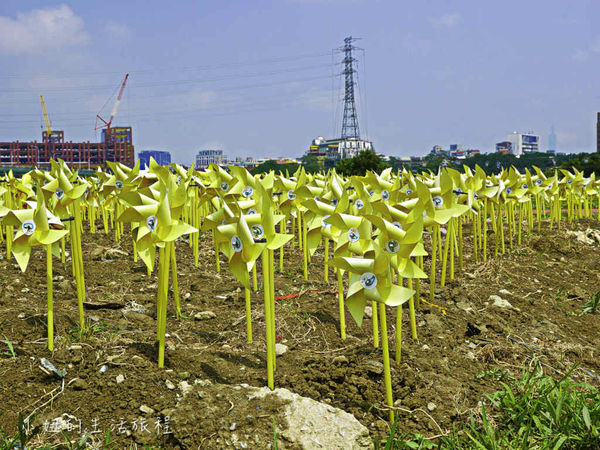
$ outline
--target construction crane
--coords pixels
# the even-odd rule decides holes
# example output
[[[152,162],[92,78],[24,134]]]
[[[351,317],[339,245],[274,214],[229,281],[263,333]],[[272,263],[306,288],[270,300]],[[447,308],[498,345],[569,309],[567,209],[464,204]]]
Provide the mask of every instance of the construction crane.
[[[44,118],[46,131],[48,136],[52,136],[52,130],[50,120],[49,120],[44,100],[43,95],[40,95],[41,105]]]
[[[108,121],[105,120],[99,115],[96,116],[96,125],[95,129],[98,130],[106,127],[105,135],[108,141],[110,133],[110,129],[114,118],[117,112],[128,78],[129,74],[126,74],[121,86],[114,106]],[[98,126],[98,119],[104,123]]]

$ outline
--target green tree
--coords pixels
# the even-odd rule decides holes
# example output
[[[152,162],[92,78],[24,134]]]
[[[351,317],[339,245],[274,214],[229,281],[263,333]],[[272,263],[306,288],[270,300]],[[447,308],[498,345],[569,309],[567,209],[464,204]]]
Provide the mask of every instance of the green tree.
[[[301,161],[307,173],[316,173],[320,171],[320,164],[318,158],[314,155],[307,154],[303,156],[302,155]]]
[[[346,176],[356,175],[363,176],[369,171],[373,171],[379,173],[388,167],[391,167],[385,162],[373,150],[364,150],[354,157],[352,158],[343,159],[337,162],[335,167],[336,171]]]
[[[279,164],[274,160],[268,160],[260,164],[249,172],[253,175],[264,173],[267,173],[271,171],[276,171],[274,172],[279,173],[286,174],[286,169],[289,174],[293,173],[298,169],[299,165],[294,163],[286,164]]]

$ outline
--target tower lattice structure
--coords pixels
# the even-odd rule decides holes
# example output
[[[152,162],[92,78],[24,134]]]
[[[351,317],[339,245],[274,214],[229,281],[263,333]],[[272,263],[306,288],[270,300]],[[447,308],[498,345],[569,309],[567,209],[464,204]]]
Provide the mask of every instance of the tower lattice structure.
[[[344,67],[343,75],[345,80],[344,101],[344,106],[341,136],[342,139],[352,138],[359,139],[360,137],[358,118],[355,99],[354,88],[355,87],[354,74],[357,72],[354,64],[357,60],[352,56],[352,51],[358,48],[351,44],[357,39],[350,36],[344,39],[344,45],[341,50],[345,53],[343,61]]]

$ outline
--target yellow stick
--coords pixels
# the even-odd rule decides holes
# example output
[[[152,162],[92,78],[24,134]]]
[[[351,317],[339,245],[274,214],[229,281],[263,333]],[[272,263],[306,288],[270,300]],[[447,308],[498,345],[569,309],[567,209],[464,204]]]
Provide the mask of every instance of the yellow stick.
[[[337,271],[338,293],[338,301],[340,324],[340,329],[341,339],[346,339],[345,311],[344,297],[343,277],[339,268]]]
[[[253,339],[252,338],[252,333],[251,310],[251,292],[249,288],[245,288],[245,300],[246,318],[247,340],[248,343],[252,343]]]
[[[372,318],[373,338],[373,342],[374,348],[378,348],[379,346],[379,332],[378,315],[378,311],[377,302],[373,301],[371,302],[372,312]]]
[[[440,225],[435,225],[431,232],[432,242],[431,256],[430,275],[430,300],[433,301],[435,294],[436,270],[436,262],[437,254],[436,256],[437,248],[437,232],[436,228]]]
[[[303,248],[303,268],[304,280],[308,280],[308,265],[309,251],[307,243],[307,231],[306,222],[304,217],[304,213],[299,214],[302,218],[302,224]]]
[[[220,271],[220,264],[219,253],[218,244],[216,238],[216,230],[213,230],[213,239],[215,256],[216,270],[217,273],[221,272]]]
[[[258,287],[257,272],[256,265],[255,263],[252,269],[252,278],[253,288],[255,292],[258,291]]]
[[[166,246],[159,249],[159,270],[158,279],[157,302],[157,335],[159,351],[158,356],[158,367],[163,369],[164,365],[165,344],[166,322],[167,298],[168,294],[168,282],[170,254],[170,249],[164,248],[170,244],[166,244]]]
[[[411,328],[412,339],[416,340],[418,339],[417,332],[416,320],[415,307],[414,296],[411,296],[409,300],[409,313]],[[413,287],[413,280],[410,278],[408,278],[407,283],[407,287],[412,290]]]
[[[327,263],[328,263],[329,257],[329,239],[326,237],[324,237],[324,282],[328,283],[328,277],[329,267]]]
[[[445,286],[446,274],[449,249],[451,240],[453,223],[452,218],[448,224],[445,241],[443,257],[442,262],[442,268],[440,282],[441,287]]]
[[[47,283],[47,314],[48,348],[51,352],[54,350],[53,305],[53,280],[52,257],[52,245],[48,244],[46,247],[47,269],[46,279]]]
[[[395,341],[395,360],[396,364],[400,364],[401,360],[401,350],[402,328],[402,322],[403,310],[402,305],[396,306],[396,318]],[[383,327],[383,321],[382,324]]]
[[[178,285],[177,268],[175,247],[175,243],[171,241],[170,245],[171,261],[171,272],[172,282],[174,301],[176,308],[176,316],[179,320],[181,313],[180,298],[179,294]]]
[[[388,340],[387,326],[385,306],[383,303],[378,303],[379,308],[382,337],[382,347],[384,370],[384,378],[386,402],[387,406],[391,408],[393,407],[393,398],[391,380],[391,375],[389,355]],[[390,408],[389,414],[390,422],[394,423],[394,412]]]
[[[270,281],[269,272],[268,251],[264,250],[262,254],[263,287],[265,314],[264,312],[265,324],[266,347],[267,359],[267,385],[270,389],[274,389],[274,370],[273,365],[274,355],[271,341],[272,337],[271,320],[271,312],[270,287],[269,285]]]

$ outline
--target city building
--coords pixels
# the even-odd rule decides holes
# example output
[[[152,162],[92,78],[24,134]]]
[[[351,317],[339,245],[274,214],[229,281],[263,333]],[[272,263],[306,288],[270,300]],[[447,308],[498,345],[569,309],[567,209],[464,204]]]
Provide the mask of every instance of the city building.
[[[34,141],[26,142],[15,141],[11,142],[0,142],[0,166],[9,168],[22,167],[30,167],[49,168],[51,159],[62,159],[71,167],[75,169],[92,169],[105,166],[106,161],[120,162],[129,167],[133,167],[135,156],[131,127],[111,127],[108,133],[103,128],[102,135],[102,141],[98,143],[65,141],[64,132],[54,130],[50,133],[43,131],[41,142]]]
[[[219,165],[225,165],[228,163],[227,156],[223,155],[223,150],[214,150],[208,149],[206,150],[200,150],[196,157],[196,168],[206,168],[212,163]]]
[[[480,153],[480,149],[462,149],[462,144],[451,144],[448,150],[444,150],[441,145],[435,145],[430,152],[431,154],[439,156],[445,156],[456,159],[465,159]]]
[[[497,153],[508,154],[512,153],[512,143],[509,141],[503,141],[496,143],[496,151]]]
[[[535,135],[531,133],[518,133],[516,131],[507,135],[506,140],[511,143],[511,153],[516,156],[520,156],[524,153],[540,152],[539,144],[540,140],[538,135]]]
[[[168,165],[171,161],[171,157],[170,152],[166,151],[152,150],[143,150],[138,153],[138,158],[140,162],[140,169],[148,169],[150,162],[150,158],[152,158],[160,165]]]
[[[357,155],[360,151],[369,150],[374,150],[372,142],[358,138],[334,139],[326,140],[322,135],[313,140],[308,152],[308,154],[319,157],[323,157],[329,160],[335,161],[346,158],[351,158]]]

